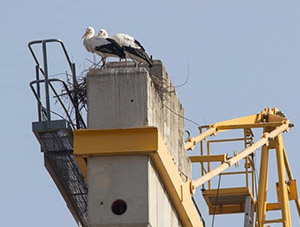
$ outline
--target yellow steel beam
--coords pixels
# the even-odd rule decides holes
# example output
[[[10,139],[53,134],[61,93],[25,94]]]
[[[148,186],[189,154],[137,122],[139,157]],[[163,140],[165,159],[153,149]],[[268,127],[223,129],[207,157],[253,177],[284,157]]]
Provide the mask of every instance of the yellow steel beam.
[[[285,149],[286,148],[283,148],[284,160],[285,166],[289,180],[293,180],[293,177],[289,162],[287,156]]]
[[[271,109],[270,108],[266,108],[261,112],[264,113],[268,114],[268,121],[270,122],[281,121],[285,119],[286,119],[282,112],[281,112],[275,107]]]
[[[277,127],[287,120],[286,118],[276,115],[279,109],[273,108],[274,109],[265,108],[261,113],[233,119],[225,121],[219,122],[209,126],[207,130],[195,137],[190,137],[186,142],[184,146],[186,150],[193,150],[196,144],[210,136],[217,133],[219,131],[224,131],[232,129],[256,128]]]
[[[298,198],[298,194],[297,189],[296,180],[290,180],[287,182],[288,190],[288,199],[291,200],[297,200]],[[281,202],[281,195],[280,191],[279,182],[276,182],[276,189],[278,201]]]
[[[288,193],[287,186],[285,180],[285,175],[284,156],[283,152],[284,152],[282,137],[283,136],[279,135],[276,138],[276,154],[277,162],[278,176],[280,192],[281,203],[281,210],[283,222],[283,226],[290,227],[291,225],[291,221],[289,205]]]
[[[261,123],[263,120],[262,114],[253,114],[255,115],[251,115],[243,117],[232,119],[224,121],[223,121],[216,123],[216,126],[220,126],[220,125],[224,126],[229,125],[237,125],[252,124]]]
[[[245,139],[243,138],[235,138],[231,139],[225,139],[211,140],[207,141],[207,143],[212,143],[227,142],[242,141]]]
[[[207,155],[193,156],[189,156],[189,158],[193,163],[196,162],[223,162],[227,160],[226,155],[227,154],[223,154],[221,155]]]
[[[293,178],[292,172],[291,170],[287,156],[285,149],[283,149],[284,153],[284,160],[285,166],[289,180],[296,185],[296,179],[295,181]],[[298,198],[294,199],[298,214],[298,215],[300,219],[300,202],[298,196],[297,188],[295,185],[295,189],[294,190],[297,197]]]
[[[157,130],[158,142],[158,147],[155,153],[151,153],[150,157],[154,164],[163,182],[176,210],[179,217],[184,226],[202,226],[202,223],[200,219],[196,208],[193,203],[191,195],[189,191],[189,182],[185,183],[182,180],[170,154],[162,138]]]
[[[266,220],[262,223],[264,224],[275,223],[283,223],[283,219],[273,219],[271,220]]]
[[[76,161],[81,171],[84,178],[85,178],[86,182],[88,182],[87,169],[87,164],[84,158],[82,157],[75,156]]]
[[[296,207],[298,212],[299,218],[300,216],[300,200],[298,199],[296,200],[295,201]]]
[[[228,125],[224,125],[217,123],[216,124],[217,127],[219,131],[222,131],[234,129],[254,128],[274,127],[277,127],[281,125],[282,124],[281,120],[280,122],[261,123],[245,124],[238,124]]]
[[[266,203],[267,198],[268,178],[268,169],[269,153],[269,149],[265,144],[262,148],[261,157],[260,167],[259,180],[258,199],[257,200],[257,211],[256,220],[258,224],[258,227],[265,227],[264,223],[266,215],[267,205],[267,201]]]
[[[251,158],[249,157],[247,157],[247,159],[251,167],[254,168],[255,167],[253,162]]]
[[[188,150],[192,150],[194,149],[196,144],[208,137],[216,133],[217,131],[216,126],[215,128],[212,124],[212,126],[210,126],[210,128],[196,137],[190,137],[186,142],[184,146],[185,149]]]
[[[269,108],[265,108],[261,113],[243,117],[229,120],[216,123],[215,126],[220,130],[236,129],[241,128],[251,128],[268,127],[270,126],[275,127],[279,126],[281,123],[287,120],[286,118],[276,115],[276,110],[272,110]]]
[[[249,172],[245,171],[233,171],[231,172],[224,172],[219,174],[224,175],[232,175],[243,174],[252,173],[252,171],[247,171]]]
[[[177,168],[157,128],[151,127],[146,128],[126,129],[98,130],[74,130],[74,155],[77,157],[84,157],[109,155],[113,156],[120,155],[132,155],[134,154],[149,155],[154,164],[155,167],[162,180],[174,207],[184,227],[202,227],[203,225],[193,201],[190,192],[190,181],[184,182],[180,176]]]
[[[276,210],[280,210],[281,208],[281,204],[279,203],[267,203],[266,210],[269,211]]]
[[[158,145],[158,139],[156,133],[158,129],[150,127],[151,128],[142,128],[136,129],[132,128],[128,129],[121,129],[91,130],[87,129],[75,130],[76,139],[74,139],[74,146],[76,149],[76,155],[78,156],[87,157],[97,155],[123,155],[135,153],[136,154],[143,153],[143,154],[147,153],[156,152]]]

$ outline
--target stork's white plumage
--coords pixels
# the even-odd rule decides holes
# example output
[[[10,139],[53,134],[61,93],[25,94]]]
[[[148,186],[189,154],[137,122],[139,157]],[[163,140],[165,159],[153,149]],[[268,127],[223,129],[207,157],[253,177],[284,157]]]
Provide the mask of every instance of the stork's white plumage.
[[[93,28],[89,26],[86,30],[86,31],[82,37],[84,46],[88,52],[95,53],[101,56],[102,58],[103,66],[105,65],[107,56],[108,57],[112,57],[125,58],[125,54],[123,50],[119,44],[114,40],[110,38],[106,38],[98,36],[94,36],[95,33]]]
[[[94,36],[95,32],[93,27],[88,27],[82,37],[83,40],[83,44],[88,52],[95,53],[95,52],[94,48],[92,44],[93,42],[92,40]]]
[[[134,38],[133,37],[123,33],[118,33],[111,37],[123,48],[123,49],[126,55],[126,57],[130,58],[139,62],[144,62],[142,63],[148,64],[149,68],[153,66],[153,62],[152,60],[145,51],[144,47],[141,45],[139,41],[138,41]]]
[[[100,29],[98,33],[98,36],[104,38],[108,38],[108,34],[106,30],[104,29]]]

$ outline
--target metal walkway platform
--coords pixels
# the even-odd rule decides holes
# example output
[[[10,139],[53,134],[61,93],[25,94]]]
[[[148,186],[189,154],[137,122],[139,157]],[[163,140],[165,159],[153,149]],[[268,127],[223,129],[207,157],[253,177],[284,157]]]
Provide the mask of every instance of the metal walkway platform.
[[[249,187],[239,187],[237,188],[227,188],[206,190],[203,192],[203,196],[209,208],[209,213],[210,215],[214,214],[237,213],[244,213],[245,211],[245,207],[246,199],[249,195],[250,196],[252,201],[252,204],[256,203]]]
[[[49,125],[45,122],[33,122],[33,131],[41,146],[44,156],[44,160],[45,166],[59,190],[72,214],[77,222],[80,222],[82,226],[88,226],[87,202],[88,186],[78,166],[75,158],[73,154],[73,134],[72,130],[66,121],[62,120],[55,121],[51,121]]]

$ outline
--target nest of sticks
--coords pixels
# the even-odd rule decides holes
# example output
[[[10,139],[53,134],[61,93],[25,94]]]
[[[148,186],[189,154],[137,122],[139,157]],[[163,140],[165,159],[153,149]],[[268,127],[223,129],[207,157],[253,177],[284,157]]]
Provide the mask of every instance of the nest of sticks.
[[[175,90],[173,86],[169,84],[167,80],[166,79],[151,73],[150,72],[150,77],[154,86],[154,87],[156,91],[159,95],[162,100],[166,100],[171,93],[175,92]]]

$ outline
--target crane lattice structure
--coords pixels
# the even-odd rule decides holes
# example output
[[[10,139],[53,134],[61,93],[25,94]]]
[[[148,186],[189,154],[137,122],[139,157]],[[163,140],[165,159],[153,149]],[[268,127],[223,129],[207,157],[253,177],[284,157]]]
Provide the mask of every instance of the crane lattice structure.
[[[289,200],[294,200],[300,217],[300,205],[297,192],[296,181],[293,177],[284,146],[281,133],[288,131],[293,125],[289,123],[289,120],[276,108],[266,108],[261,113],[216,123],[212,125],[199,127],[200,133],[197,137],[190,137],[185,144],[185,148],[189,150],[194,149],[196,144],[200,143],[200,156],[190,156],[190,161],[201,163],[201,172],[202,176],[198,179],[190,182],[190,189],[193,194],[198,186],[202,186],[203,196],[209,208],[209,214],[220,214],[241,213],[245,212],[245,221],[244,226],[256,226],[263,227],[267,224],[272,223],[282,223],[282,226],[288,227],[292,226],[290,211]],[[278,180],[276,184],[277,198],[277,202],[267,203],[268,179],[268,170],[269,166],[273,167],[269,162],[269,154],[271,149],[275,149],[276,153]],[[224,175],[245,174],[245,187],[233,188],[225,188],[211,189],[211,179],[220,174]],[[222,143],[235,142],[240,141],[244,142],[244,149],[230,158],[225,154],[212,155],[210,147],[211,143]],[[217,133],[239,129],[243,131],[243,136],[239,138],[212,140],[208,140],[209,136],[219,134]],[[254,152],[261,147],[261,153],[259,177],[259,184],[257,198],[255,196],[255,175]],[[235,164],[244,159],[244,171],[225,172],[226,169],[235,165]],[[281,218],[270,220],[266,219],[267,211],[281,210]],[[254,135],[252,129],[262,128],[263,133],[258,141],[253,142]],[[219,162],[222,163],[211,171],[211,162]],[[206,154],[204,150],[204,142],[206,142]],[[252,185],[250,185],[249,176],[252,180]],[[254,213],[256,213],[256,221],[254,221]],[[204,186],[207,182],[207,188]]]

